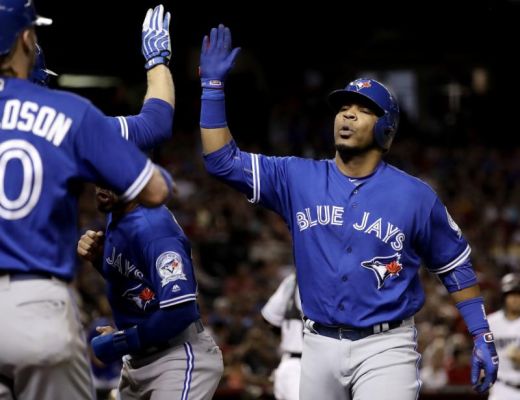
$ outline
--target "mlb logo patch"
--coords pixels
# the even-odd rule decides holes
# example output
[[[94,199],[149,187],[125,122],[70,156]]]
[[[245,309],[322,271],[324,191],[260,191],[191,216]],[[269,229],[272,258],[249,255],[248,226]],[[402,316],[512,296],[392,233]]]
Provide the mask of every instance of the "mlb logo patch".
[[[163,253],[157,258],[156,263],[156,268],[161,278],[161,285],[164,286],[170,282],[178,280],[187,280],[186,276],[183,271],[183,266],[182,257],[176,252],[169,251]]]

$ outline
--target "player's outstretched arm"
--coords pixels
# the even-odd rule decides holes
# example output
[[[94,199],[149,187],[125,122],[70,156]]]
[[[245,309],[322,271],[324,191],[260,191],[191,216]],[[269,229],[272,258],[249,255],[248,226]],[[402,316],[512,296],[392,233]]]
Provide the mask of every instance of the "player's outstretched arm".
[[[483,299],[480,295],[480,290],[478,284],[458,291],[452,292],[451,294],[469,330],[473,337],[474,343],[472,358],[471,381],[475,390],[480,393],[486,392],[493,384],[497,380],[497,375],[499,362],[497,352],[495,347],[493,335],[490,330],[485,311]]]
[[[171,16],[168,11],[165,15],[163,5],[159,5],[152,9],[148,10],[142,26],[142,53],[145,59],[145,68],[147,71],[147,92],[145,96],[145,101],[152,98],[160,99],[168,103],[173,107],[175,106],[174,85],[172,75],[168,67],[172,52],[169,28]]]
[[[236,58],[241,48],[232,48],[232,41],[230,29],[221,24],[216,28],[212,28],[209,36],[203,37],[200,60],[200,74],[202,90],[200,123],[203,151],[206,155],[220,149],[232,140],[232,136],[228,128],[226,119],[224,85],[226,77],[233,67]]]
[[[107,117],[112,125],[116,126],[120,131],[123,138],[134,143],[142,150],[148,150],[171,138],[173,122],[175,99],[173,78],[168,66],[171,56],[171,41],[169,31],[169,26],[171,17],[169,12],[164,15],[164,7],[160,5],[148,10],[142,26],[142,51],[145,61],[145,68],[147,72],[147,90],[143,105],[138,115],[113,117]]]

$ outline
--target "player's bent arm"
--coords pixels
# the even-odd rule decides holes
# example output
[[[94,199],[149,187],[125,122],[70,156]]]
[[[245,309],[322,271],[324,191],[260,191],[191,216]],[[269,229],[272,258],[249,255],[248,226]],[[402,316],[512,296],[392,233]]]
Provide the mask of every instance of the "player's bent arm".
[[[92,349],[97,357],[106,364],[119,359],[126,354],[137,353],[149,347],[157,346],[165,343],[179,334],[200,317],[197,306],[194,300],[174,306],[157,310],[143,323],[127,329],[104,335],[97,336],[91,340]]]
[[[156,165],[154,169],[151,177],[140,193],[137,195],[136,200],[143,205],[149,207],[158,206],[168,201],[172,193],[173,187],[173,182],[169,173],[162,168]]]

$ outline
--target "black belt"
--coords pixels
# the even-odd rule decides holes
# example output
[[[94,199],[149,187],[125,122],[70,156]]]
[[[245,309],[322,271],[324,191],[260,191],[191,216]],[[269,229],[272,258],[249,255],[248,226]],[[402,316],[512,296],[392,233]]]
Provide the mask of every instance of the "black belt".
[[[497,378],[499,379],[496,380],[506,385],[516,389],[520,389],[520,384],[517,384],[507,381]]]
[[[300,358],[302,357],[302,353],[292,352],[288,353],[289,357],[292,358]]]
[[[9,276],[10,281],[32,280],[39,279],[51,279],[54,277],[50,273],[40,272],[31,272],[15,271],[17,272],[11,271],[0,271],[0,276]]]
[[[383,332],[399,327],[403,324],[404,320],[393,321],[377,324],[367,328],[358,328],[346,326],[327,326],[307,319],[307,322],[312,322],[311,324],[307,323],[306,326],[312,331],[320,335],[340,340],[343,339],[354,341],[362,339],[371,335]]]

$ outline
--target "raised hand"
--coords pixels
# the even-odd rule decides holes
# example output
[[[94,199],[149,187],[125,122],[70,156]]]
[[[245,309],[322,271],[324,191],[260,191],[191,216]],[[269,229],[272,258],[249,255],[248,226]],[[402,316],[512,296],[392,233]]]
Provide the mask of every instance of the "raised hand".
[[[145,65],[145,69],[148,70],[160,64],[168,65],[171,55],[171,43],[169,31],[169,27],[171,16],[168,11],[164,17],[164,9],[163,5],[159,5],[152,9],[148,9],[142,28],[142,52],[146,61]]]
[[[225,80],[232,67],[241,48],[236,48],[232,49],[232,41],[230,29],[221,24],[216,28],[212,28],[209,37],[206,35],[203,39],[200,60],[200,75],[202,88],[219,89],[223,89]]]

